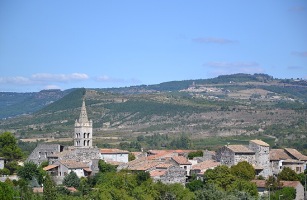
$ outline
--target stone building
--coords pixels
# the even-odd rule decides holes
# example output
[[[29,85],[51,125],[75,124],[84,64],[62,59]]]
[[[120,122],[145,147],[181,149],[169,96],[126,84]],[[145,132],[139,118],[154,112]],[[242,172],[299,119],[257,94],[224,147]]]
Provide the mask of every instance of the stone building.
[[[272,175],[272,170],[270,166],[270,145],[260,140],[250,140],[249,145],[249,149],[250,149],[255,152],[255,156],[254,167],[256,171],[256,175],[260,175],[264,177],[268,177],[268,176]]]
[[[216,156],[216,160],[222,164],[222,165],[226,165],[230,167],[230,166],[238,164],[239,162],[246,161],[253,165],[255,164],[255,152],[250,149],[246,146],[242,145],[225,145],[217,151]]]
[[[287,148],[283,149],[272,149],[270,152],[270,163],[272,170],[273,174],[276,175],[281,172],[283,168],[288,167],[295,171],[297,173],[303,173],[306,168],[307,156],[304,155],[299,152],[295,149]]]
[[[105,160],[106,162],[110,161],[113,162],[126,163],[128,162],[129,152],[124,150],[116,149],[100,149],[100,159]]]
[[[56,154],[61,152],[64,150],[64,146],[57,144],[49,144],[43,143],[45,144],[40,144],[34,149],[25,162],[32,162],[38,165],[45,161],[48,161],[48,157],[51,156],[56,155]]]
[[[87,112],[86,109],[85,105],[85,101],[83,100],[79,119],[76,119],[75,123],[74,136],[74,146],[77,147],[92,147],[92,124],[93,126],[92,120],[88,120]]]

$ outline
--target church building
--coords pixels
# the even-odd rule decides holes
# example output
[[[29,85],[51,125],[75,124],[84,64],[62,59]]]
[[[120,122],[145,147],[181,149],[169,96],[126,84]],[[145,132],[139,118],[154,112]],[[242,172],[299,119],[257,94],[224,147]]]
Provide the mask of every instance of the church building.
[[[85,103],[84,98],[83,101],[82,105],[79,119],[76,119],[75,123],[74,136],[74,146],[77,147],[92,147],[92,129],[93,131],[92,124],[93,126],[92,120],[88,120],[88,118]]]

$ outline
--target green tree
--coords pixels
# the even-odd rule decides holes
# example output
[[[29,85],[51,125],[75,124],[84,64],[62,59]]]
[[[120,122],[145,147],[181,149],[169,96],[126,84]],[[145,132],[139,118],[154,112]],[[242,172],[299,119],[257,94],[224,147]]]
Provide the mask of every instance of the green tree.
[[[8,132],[3,132],[5,133],[0,134],[0,157],[3,157],[9,162],[13,160],[17,160],[21,159],[23,155],[21,149],[18,147],[17,142],[17,141],[12,133]]]
[[[134,154],[130,152],[128,155],[128,161],[131,161],[136,159],[135,155]]]
[[[196,199],[201,200],[222,200],[226,198],[227,196],[226,192],[221,190],[214,184],[206,184],[204,188],[195,192]]]
[[[194,180],[186,184],[186,186],[190,191],[194,192],[203,188],[204,187],[204,183],[200,180]]]
[[[57,198],[56,188],[54,183],[50,176],[48,175],[50,174],[47,174],[44,180],[44,184],[43,197],[44,200],[56,200]]]
[[[255,175],[255,170],[252,165],[247,162],[248,161],[242,161],[244,162],[240,162],[236,165],[231,166],[231,174],[232,174],[237,177],[241,179],[247,180],[251,180],[254,179]]]
[[[295,171],[288,167],[286,167],[278,174],[278,178],[281,180],[290,181],[295,181],[299,180],[298,174]]]
[[[296,198],[296,190],[294,188],[290,187],[285,187],[281,189],[271,193],[270,198],[272,200],[278,200],[282,199],[283,200],[292,200]],[[280,198],[281,197],[283,198]]]
[[[63,184],[64,185],[68,187],[73,187],[78,188],[80,184],[80,179],[75,172],[72,171],[64,177]]]
[[[202,157],[203,155],[203,151],[199,150],[198,151],[194,151],[189,153],[188,156],[189,159],[193,159],[195,157]]]
[[[116,167],[112,165],[107,163],[103,160],[99,160],[98,164],[99,172],[105,173],[106,172],[116,172]]]
[[[29,181],[35,178],[37,179],[39,175],[39,171],[38,168],[36,164],[32,162],[26,162],[23,167],[20,167],[17,172],[17,175],[21,178],[25,179],[25,180]]]
[[[14,195],[15,195],[13,187],[11,185],[6,183],[0,182],[0,199],[7,200],[12,200],[14,199]]]
[[[258,196],[258,192],[257,187],[255,183],[252,183],[249,181],[241,179],[238,179],[234,181],[231,185],[229,189],[229,191],[242,191],[247,193],[252,196]]]
[[[219,187],[225,190],[226,191],[229,186],[236,180],[235,176],[231,174],[230,168],[224,165],[223,165],[216,167],[217,168],[207,170],[204,175],[205,181],[205,183],[212,184],[214,184]]]

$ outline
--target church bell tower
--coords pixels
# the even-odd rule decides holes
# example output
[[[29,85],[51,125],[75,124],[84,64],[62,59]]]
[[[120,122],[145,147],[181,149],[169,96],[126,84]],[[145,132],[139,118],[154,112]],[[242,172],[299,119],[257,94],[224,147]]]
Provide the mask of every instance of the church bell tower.
[[[74,136],[74,146],[77,147],[92,147],[92,120],[88,120],[86,108],[85,104],[85,100],[83,99],[80,116],[79,115],[79,119],[76,119],[75,123]]]

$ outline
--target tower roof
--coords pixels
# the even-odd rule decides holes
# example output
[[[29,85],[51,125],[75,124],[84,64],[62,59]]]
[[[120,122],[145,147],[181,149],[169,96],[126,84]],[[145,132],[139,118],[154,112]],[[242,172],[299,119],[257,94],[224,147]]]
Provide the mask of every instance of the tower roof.
[[[84,98],[83,101],[80,114],[79,119],[79,123],[87,123],[88,121],[87,113]]]

